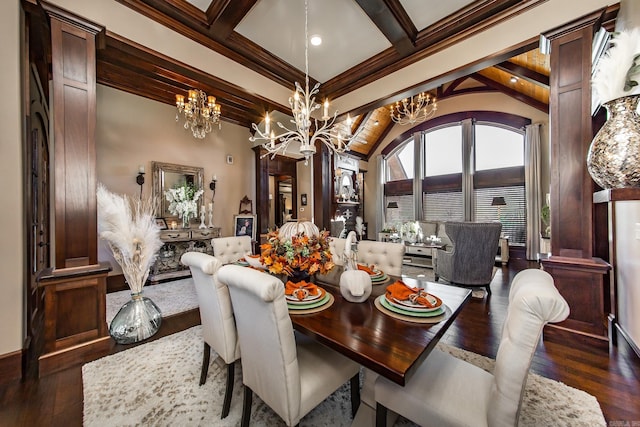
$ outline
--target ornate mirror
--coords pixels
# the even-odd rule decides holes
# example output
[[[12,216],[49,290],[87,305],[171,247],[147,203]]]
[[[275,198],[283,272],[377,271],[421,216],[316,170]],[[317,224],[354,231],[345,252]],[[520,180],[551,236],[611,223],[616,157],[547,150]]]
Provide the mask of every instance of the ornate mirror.
[[[153,196],[156,203],[156,217],[172,218],[177,217],[168,210],[169,203],[166,198],[164,192],[169,189],[179,187],[185,184],[192,184],[198,189],[203,189],[203,179],[204,169],[200,167],[196,167],[157,162],[152,162],[152,169],[153,175],[152,179],[153,189]],[[203,198],[202,195],[198,201],[198,213],[202,202]]]

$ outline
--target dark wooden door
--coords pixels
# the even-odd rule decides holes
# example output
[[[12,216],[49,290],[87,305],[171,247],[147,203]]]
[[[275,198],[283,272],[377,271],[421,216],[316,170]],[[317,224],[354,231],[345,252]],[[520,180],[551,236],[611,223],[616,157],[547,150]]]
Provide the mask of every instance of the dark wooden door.
[[[38,279],[42,271],[50,267],[50,223],[49,142],[48,132],[49,126],[49,119],[47,105],[37,74],[32,66],[29,90],[30,100],[28,119],[30,129],[28,141],[28,148],[25,152],[26,219],[27,223],[27,266],[28,278],[25,293],[26,293],[27,329],[26,346],[28,353],[27,361],[36,361],[41,352],[43,339],[43,326],[44,298],[42,290],[38,285]]]

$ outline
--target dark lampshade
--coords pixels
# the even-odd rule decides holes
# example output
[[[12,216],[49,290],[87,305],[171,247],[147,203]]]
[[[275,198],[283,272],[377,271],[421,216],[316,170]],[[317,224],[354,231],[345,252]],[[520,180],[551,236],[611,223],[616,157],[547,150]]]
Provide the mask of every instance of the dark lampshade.
[[[505,206],[507,205],[505,200],[504,197],[493,197],[493,199],[491,205],[492,206]]]
[[[395,201],[389,201],[387,205],[387,209],[392,208],[397,208],[399,207],[397,202]]]

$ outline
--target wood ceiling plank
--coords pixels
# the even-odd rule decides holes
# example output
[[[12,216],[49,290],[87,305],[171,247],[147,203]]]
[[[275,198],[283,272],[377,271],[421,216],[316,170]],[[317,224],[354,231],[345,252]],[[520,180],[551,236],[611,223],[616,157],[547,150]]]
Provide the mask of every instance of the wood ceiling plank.
[[[487,85],[496,89],[501,92],[522,102],[545,113],[549,113],[549,105],[535,99],[526,95],[522,94],[511,88],[496,82],[493,80],[479,73],[475,73],[471,76],[475,79]]]

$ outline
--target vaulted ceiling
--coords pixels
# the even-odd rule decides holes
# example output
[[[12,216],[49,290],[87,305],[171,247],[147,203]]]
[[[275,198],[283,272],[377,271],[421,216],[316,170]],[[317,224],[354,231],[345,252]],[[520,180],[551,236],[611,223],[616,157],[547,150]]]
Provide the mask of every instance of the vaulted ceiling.
[[[308,0],[308,35],[321,35],[323,42],[320,47],[309,46],[308,66],[311,83],[321,82],[319,99],[335,99],[407,66],[537,4],[541,0],[459,0],[437,1],[415,0]],[[211,49],[286,87],[293,88],[295,82],[304,82],[305,72],[304,1],[294,0],[115,0],[139,13]],[[168,104],[174,104],[176,94],[186,93],[190,88],[198,88],[217,97],[225,121],[248,127],[260,121],[267,110],[290,114],[289,107],[251,92],[241,87],[125,39],[107,30],[105,41],[98,53],[98,82]],[[439,99],[477,91],[500,91],[544,112],[549,110],[549,57],[540,53],[537,40],[531,40],[488,59],[473,72],[461,70],[457,79],[426,88]],[[365,159],[391,128],[387,105],[426,89],[415,85],[400,92],[392,93],[349,112],[356,117],[354,127],[362,126],[361,143],[353,144],[352,151]],[[614,19],[618,8],[610,8],[604,20]]]

